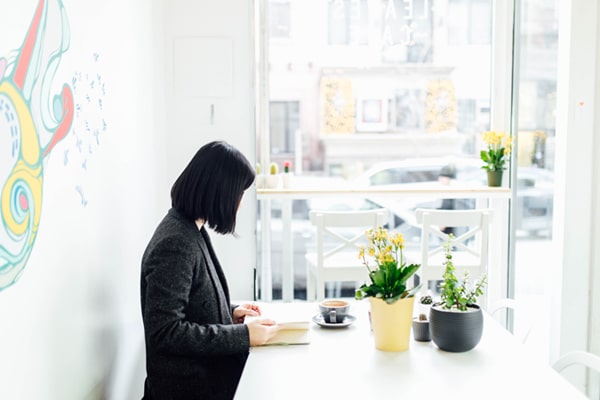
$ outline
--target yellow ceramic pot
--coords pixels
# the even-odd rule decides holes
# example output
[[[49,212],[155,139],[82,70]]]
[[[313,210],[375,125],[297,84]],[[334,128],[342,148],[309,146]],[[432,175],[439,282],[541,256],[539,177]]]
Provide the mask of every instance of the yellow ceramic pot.
[[[371,322],[376,348],[383,351],[396,352],[408,350],[409,345],[410,333],[413,313],[414,297],[407,298],[398,300],[392,304],[388,304],[381,299],[370,297],[371,311]]]

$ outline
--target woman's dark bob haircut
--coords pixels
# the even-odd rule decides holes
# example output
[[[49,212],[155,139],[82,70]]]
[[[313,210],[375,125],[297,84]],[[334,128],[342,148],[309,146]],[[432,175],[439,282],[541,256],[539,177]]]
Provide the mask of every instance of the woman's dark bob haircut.
[[[201,147],[174,183],[171,189],[171,200],[173,208],[191,220],[203,219],[209,227],[222,234],[235,233],[236,216],[244,191],[250,187],[256,177],[253,167],[244,155],[234,147],[223,141],[213,141]]]

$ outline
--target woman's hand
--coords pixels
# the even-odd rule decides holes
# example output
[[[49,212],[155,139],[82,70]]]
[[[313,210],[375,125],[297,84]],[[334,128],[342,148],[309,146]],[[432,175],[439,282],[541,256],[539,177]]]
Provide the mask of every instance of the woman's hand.
[[[273,319],[261,318],[259,319],[255,319],[251,321],[246,324],[249,332],[250,346],[257,346],[264,345],[269,339],[273,338],[280,328]]]
[[[261,311],[259,307],[255,304],[246,303],[241,305],[237,307],[233,310],[233,323],[243,323],[246,316],[251,316],[253,317],[261,315]]]

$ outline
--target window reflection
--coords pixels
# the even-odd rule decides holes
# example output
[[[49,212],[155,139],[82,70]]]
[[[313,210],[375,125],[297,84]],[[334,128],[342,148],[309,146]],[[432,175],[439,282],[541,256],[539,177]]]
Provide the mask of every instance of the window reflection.
[[[364,45],[368,44],[368,11],[367,0],[329,0],[328,5],[328,41],[329,45]]]
[[[332,187],[341,181],[361,182],[370,185],[416,184],[434,181],[449,157],[458,169],[456,180],[463,182],[485,182],[479,158],[481,132],[490,130],[492,26],[492,0],[268,0],[270,17],[269,65],[270,153],[267,158],[282,166],[285,160],[293,160],[298,185]],[[558,34],[556,1],[526,0],[520,2],[521,10],[519,93],[518,159],[517,196],[513,204],[517,238],[547,238],[551,236],[552,220],[556,77],[556,51]],[[416,204],[383,204],[376,199],[350,200],[341,198],[293,201],[294,270],[298,273],[295,291],[301,291],[304,284],[301,274],[311,231],[307,217],[309,208],[361,209],[366,204],[394,208],[393,224],[418,238],[408,216]],[[273,200],[273,252],[272,264],[275,269],[281,264],[281,207]],[[259,131],[258,141],[267,133]]]
[[[283,0],[278,1],[272,1],[269,6],[269,37],[272,39],[286,39],[290,38],[291,11],[290,2]]]
[[[448,30],[448,45],[489,45],[491,42],[491,31],[489,23],[491,16],[491,2],[484,0],[448,0],[447,20]]]
[[[274,101],[270,103],[269,117],[270,115],[270,129],[271,133],[270,142],[272,154],[292,154],[295,150],[295,135],[299,127],[299,101]]]
[[[491,0],[330,0],[326,2],[311,0],[270,0],[271,38],[269,44],[269,90],[271,118],[271,159],[280,164],[290,157],[299,160],[304,175],[333,176],[350,180],[377,162],[407,159],[418,153],[422,157],[455,156],[475,159],[478,155],[477,140],[482,131],[489,129]],[[281,41],[286,32],[294,32],[293,40]],[[290,131],[297,128],[300,137],[292,140]]]

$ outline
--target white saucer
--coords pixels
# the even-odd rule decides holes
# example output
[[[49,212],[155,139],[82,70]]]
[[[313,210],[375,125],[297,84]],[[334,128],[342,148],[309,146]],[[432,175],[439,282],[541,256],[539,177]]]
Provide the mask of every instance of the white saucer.
[[[320,314],[317,314],[312,317],[312,321],[324,328],[343,328],[348,326],[352,324],[356,319],[357,318],[351,315],[347,315],[344,319],[343,322],[337,323],[329,323],[324,320],[323,316],[319,313]]]

